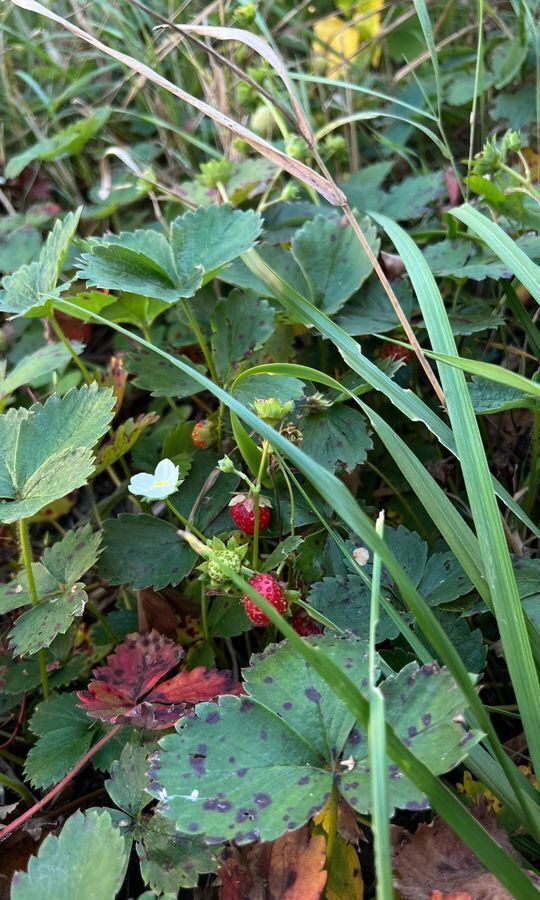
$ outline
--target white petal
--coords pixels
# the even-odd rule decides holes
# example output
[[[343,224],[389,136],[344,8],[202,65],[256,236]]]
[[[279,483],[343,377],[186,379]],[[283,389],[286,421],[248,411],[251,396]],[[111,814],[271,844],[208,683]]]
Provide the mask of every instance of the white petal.
[[[158,481],[167,481],[176,485],[179,477],[179,469],[171,460],[166,458],[159,462],[155,470],[155,479]]]
[[[134,494],[139,495],[145,495],[147,490],[155,482],[154,476],[149,473],[140,473],[131,477],[129,487],[129,491]]]

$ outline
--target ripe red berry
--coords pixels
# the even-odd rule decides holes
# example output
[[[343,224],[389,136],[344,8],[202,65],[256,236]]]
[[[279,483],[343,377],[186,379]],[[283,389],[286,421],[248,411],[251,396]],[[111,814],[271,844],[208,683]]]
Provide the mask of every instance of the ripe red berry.
[[[195,424],[192,430],[191,436],[193,444],[198,448],[203,449],[208,449],[214,443],[215,437],[215,425],[209,420],[202,420]]]
[[[264,573],[257,573],[249,580],[249,584],[262,596],[271,603],[278,612],[283,613],[287,611],[289,604],[276,578],[272,575]],[[270,624],[270,620],[265,614],[247,594],[241,599],[248,616],[254,624],[261,627],[265,627]]]
[[[402,361],[406,366],[414,357],[413,351],[405,347],[402,347],[398,345],[389,343],[384,343],[379,353],[380,359],[392,359],[398,361]]]
[[[240,530],[249,535],[253,535],[255,528],[255,505],[253,496],[248,493],[240,493],[235,495],[229,503],[230,513],[234,522]],[[269,525],[272,517],[270,502],[267,498],[259,497],[259,533],[265,532]]]
[[[296,632],[303,637],[307,637],[321,634],[323,630],[321,624],[309,616],[304,609],[299,609],[292,617],[291,623]]]

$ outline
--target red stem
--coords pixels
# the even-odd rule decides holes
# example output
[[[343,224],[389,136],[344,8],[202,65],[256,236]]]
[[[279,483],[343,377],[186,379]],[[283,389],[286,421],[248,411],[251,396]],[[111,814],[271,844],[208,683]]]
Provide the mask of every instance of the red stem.
[[[20,827],[47,804],[58,795],[96,753],[114,736],[122,729],[122,725],[115,726],[94,745],[87,752],[82,758],[51,791],[47,794],[24,813],[0,830],[0,841],[4,839]]]

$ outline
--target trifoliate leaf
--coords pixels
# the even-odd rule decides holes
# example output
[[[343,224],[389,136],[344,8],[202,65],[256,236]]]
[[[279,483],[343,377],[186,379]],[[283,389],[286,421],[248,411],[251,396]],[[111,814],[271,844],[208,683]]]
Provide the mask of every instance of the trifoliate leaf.
[[[37,260],[18,269],[15,273],[4,278],[2,284],[4,290],[0,295],[0,311],[22,315],[32,311],[33,315],[42,315],[47,304],[56,288],[58,279],[62,270],[69,246],[77,228],[82,207],[75,212],[67,214],[63,221],[57,220],[42,249]]]
[[[324,681],[287,641],[277,645],[269,645],[261,655],[253,657],[251,667],[244,672],[247,697],[221,697],[219,704],[200,703],[193,718],[186,718],[175,727],[177,732],[162,739],[151,769],[149,792],[159,800],[158,811],[176,824],[177,830],[187,835],[200,836],[209,844],[233,840],[238,844],[273,840],[289,830],[296,830],[325,806],[335,782],[348,803],[362,809],[371,807],[366,735],[354,723],[352,714]],[[414,751],[439,773],[457,765],[477,738],[455,720],[463,698],[449,674],[435,665],[419,670],[415,663],[385,683],[388,718],[404,741],[414,743]],[[363,690],[368,690],[367,643],[327,636],[308,640],[330,658]],[[424,806],[424,799],[404,777],[392,778],[395,767],[390,763],[392,804]]]
[[[178,530],[174,525],[150,515],[121,514],[118,518],[107,520],[104,524],[103,539],[104,549],[99,562],[99,576],[113,584],[130,584],[136,589],[151,587],[159,589],[171,584],[176,585],[189,574],[195,563],[196,556],[186,543],[178,534]]]
[[[45,405],[37,403],[28,409],[11,409],[0,417],[0,498],[0,521],[9,522],[33,515],[45,506],[84,484],[93,470],[92,448],[105,432],[112,417],[114,398],[111,389],[99,389],[95,383],[90,386],[72,390],[62,398],[57,395],[51,396]]]
[[[211,849],[200,841],[193,840],[177,833],[173,823],[156,813],[152,817],[142,823],[139,830],[144,829],[141,838],[137,841],[136,848],[140,861],[141,875],[145,883],[156,893],[169,892],[171,896],[176,896],[180,888],[193,888],[197,886],[200,874],[207,874],[217,871],[220,848]]]
[[[309,298],[315,305],[329,315],[336,313],[351,296],[357,291],[372,272],[372,265],[350,225],[337,217],[330,219],[323,216],[318,216],[301,228],[295,235],[292,246],[292,253],[308,282],[310,290]],[[375,256],[378,255],[380,244],[376,234],[376,230],[368,218],[363,218],[359,223]]]
[[[4,377],[4,373],[0,370],[0,400],[13,393],[23,385],[32,384],[44,376],[64,367],[71,357],[67,348],[60,342],[55,344],[49,344],[26,356]],[[79,342],[72,342],[71,346],[73,351],[79,356],[85,346]]]
[[[428,558],[428,546],[417,533],[410,531],[402,525],[397,528],[386,528],[385,533],[385,541],[398,560],[408,576],[430,606],[436,606],[449,603],[469,592],[472,588],[472,583],[451,551],[436,552]],[[383,567],[382,584],[394,589],[395,585],[387,570]]]
[[[254,245],[261,229],[261,217],[252,211],[238,211],[227,205],[216,205],[183,214],[172,222],[170,241],[158,231],[150,229],[121,234],[93,241],[89,253],[83,254],[80,264],[80,277],[98,287],[130,292],[170,303],[190,297],[223,266]]]
[[[77,812],[68,819],[58,837],[52,834],[45,838],[36,856],[30,858],[27,872],[16,872],[13,878],[11,890],[12,900],[35,900],[36,896],[43,900],[71,900],[76,897],[80,900],[113,900],[120,888],[124,877],[126,862],[126,844],[119,830],[113,826],[109,812],[105,809]]]
[[[261,348],[274,331],[275,311],[266,300],[259,298],[251,292],[242,292],[234,291],[225,299],[220,300],[216,306],[214,317],[214,333],[212,339],[214,359],[218,373],[226,384],[230,382],[240,369],[242,364],[249,360],[255,351]]]
[[[332,471],[342,467],[348,472],[352,472],[355,467],[365,461],[368,452],[373,446],[362,414],[356,410],[341,404],[332,406],[319,413],[309,413],[296,422],[303,436],[302,449],[317,462]]]
[[[79,155],[89,140],[104,127],[111,113],[111,107],[104,107],[95,110],[93,114],[88,115],[76,122],[58,131],[54,136],[41,140],[21,154],[11,158],[6,167],[5,172],[7,178],[15,178],[27,166],[36,159],[46,161],[53,160],[68,156],[75,156]]]

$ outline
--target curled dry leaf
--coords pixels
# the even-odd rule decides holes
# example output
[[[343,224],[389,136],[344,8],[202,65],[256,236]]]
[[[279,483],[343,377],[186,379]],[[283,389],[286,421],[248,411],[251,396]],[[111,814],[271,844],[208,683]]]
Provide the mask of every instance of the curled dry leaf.
[[[393,829],[394,848],[393,859],[396,876],[395,885],[404,900],[467,900],[513,900],[512,896],[480,862],[470,850],[440,817],[436,817],[430,825],[421,823],[414,834],[398,828]],[[507,832],[499,826],[496,815],[483,802],[470,807],[470,811],[506,853],[517,859],[518,855],[511,845]],[[536,878],[535,883],[539,886],[540,880]]]
[[[219,900],[243,900],[248,897],[252,900],[320,900],[326,883],[327,875],[325,870],[326,840],[324,836],[312,836],[308,826],[284,835],[275,841],[252,846],[240,851],[235,848],[226,853],[219,871],[220,883]]]
[[[213,700],[223,694],[237,694],[242,692],[241,685],[235,682],[228,671],[206,670],[203,666],[189,671],[183,670],[165,682],[160,682],[184,657],[183,647],[154,630],[147,634],[132,634],[109,656],[106,665],[93,670],[94,680],[90,682],[86,691],[77,692],[82,706],[90,716],[112,724],[127,724],[158,730],[170,727],[182,717],[189,714],[195,703]]]

